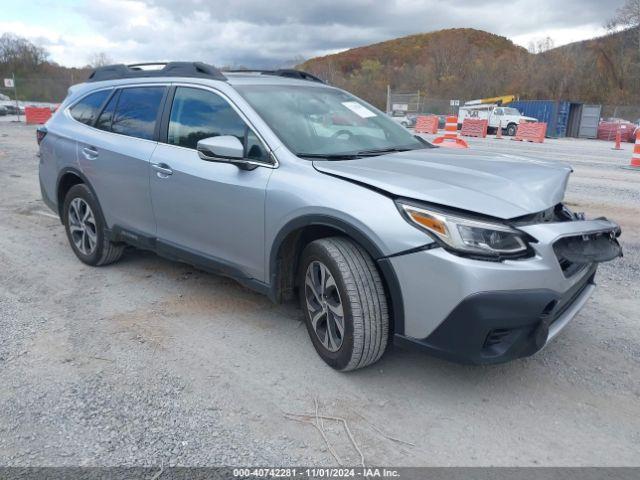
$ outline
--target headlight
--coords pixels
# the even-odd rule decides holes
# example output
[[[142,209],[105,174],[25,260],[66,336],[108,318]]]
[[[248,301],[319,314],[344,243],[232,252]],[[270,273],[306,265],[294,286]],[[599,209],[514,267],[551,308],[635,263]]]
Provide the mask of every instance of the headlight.
[[[459,253],[488,257],[494,259],[519,257],[527,255],[530,250],[523,233],[508,226],[504,225],[469,219],[422,208],[400,202],[398,205],[408,221],[415,226],[429,233],[445,247]]]

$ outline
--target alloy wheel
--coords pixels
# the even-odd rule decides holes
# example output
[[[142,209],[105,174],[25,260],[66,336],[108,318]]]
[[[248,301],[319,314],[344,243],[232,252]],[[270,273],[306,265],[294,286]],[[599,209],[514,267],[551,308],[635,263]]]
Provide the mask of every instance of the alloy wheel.
[[[77,197],[72,200],[69,206],[68,215],[68,223],[72,241],[78,250],[83,254],[89,256],[95,251],[97,244],[97,230],[94,213],[88,204],[84,199]]]
[[[345,329],[343,307],[337,285],[334,278],[328,268],[322,262],[314,261],[308,265],[305,277],[305,299],[311,322],[312,328],[319,340],[326,349],[332,352],[339,350],[343,342]]]

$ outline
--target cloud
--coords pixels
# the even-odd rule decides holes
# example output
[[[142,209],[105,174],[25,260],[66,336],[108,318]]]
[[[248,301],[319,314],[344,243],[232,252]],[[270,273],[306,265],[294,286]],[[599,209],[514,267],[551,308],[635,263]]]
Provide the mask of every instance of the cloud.
[[[525,46],[532,40],[551,36],[557,45],[598,35],[602,32],[601,26],[613,13],[621,0],[606,2],[599,0],[526,0],[470,2],[466,0],[449,0],[445,3],[437,0],[315,0],[311,2],[296,0],[88,0],[72,10],[82,24],[77,30],[56,31],[53,24],[34,28],[25,17],[17,23],[0,22],[0,31],[14,31],[30,38],[37,38],[57,62],[82,66],[90,55],[103,50],[114,60],[128,63],[142,61],[198,59],[220,65],[242,65],[250,67],[274,67],[290,62],[296,58],[307,58],[410,34],[455,27],[477,28],[506,36]]]
[[[113,42],[101,35],[58,31],[52,27],[36,26],[19,21],[4,22],[0,20],[0,34],[8,32],[27,38],[35,44],[43,47],[49,52],[51,59],[61,64],[71,66],[85,66],[91,53],[101,51],[109,51],[117,46],[117,42]]]

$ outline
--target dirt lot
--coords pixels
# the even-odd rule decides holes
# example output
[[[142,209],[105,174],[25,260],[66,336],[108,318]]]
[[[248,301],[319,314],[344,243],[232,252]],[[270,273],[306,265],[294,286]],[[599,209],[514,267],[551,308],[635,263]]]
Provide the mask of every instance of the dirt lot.
[[[62,225],[40,201],[34,128],[3,121],[0,130],[0,465],[218,465],[223,464],[328,465],[337,463],[313,426],[286,419],[285,412],[313,412],[316,398],[321,413],[345,418],[368,465],[444,466],[525,465],[640,465],[640,297],[640,173],[617,168],[630,162],[630,144],[621,152],[612,151],[609,143],[594,141],[547,141],[541,145],[488,139],[472,141],[472,149],[528,154],[572,163],[575,168],[567,199],[575,209],[616,219],[622,226],[625,258],[602,266],[597,278],[600,286],[583,311],[552,344],[534,357],[492,367],[463,367],[411,351],[393,349],[374,367],[347,374],[331,371],[315,354],[295,306],[279,306],[229,280],[137,251],[130,251],[120,263],[95,270],[78,262],[67,244]],[[344,464],[358,465],[361,459],[339,423],[325,421],[329,440]]]

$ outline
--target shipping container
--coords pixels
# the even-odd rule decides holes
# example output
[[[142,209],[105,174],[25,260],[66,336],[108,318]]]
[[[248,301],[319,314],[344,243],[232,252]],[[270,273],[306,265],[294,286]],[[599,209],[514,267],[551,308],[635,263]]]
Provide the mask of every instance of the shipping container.
[[[582,104],[580,103],[565,101],[543,100],[527,100],[511,102],[508,106],[516,108],[524,115],[535,118],[539,121],[547,123],[547,128],[546,137],[550,138],[575,137],[579,136],[582,113]]]

